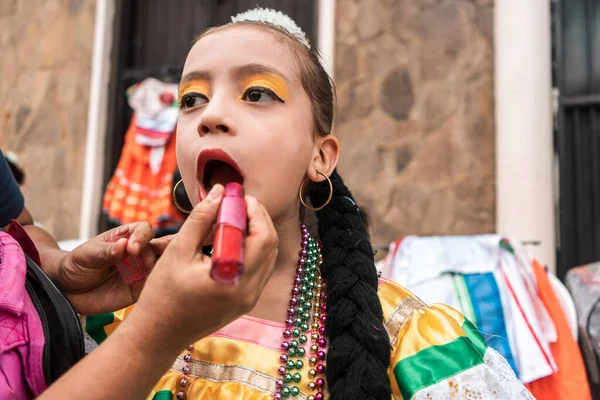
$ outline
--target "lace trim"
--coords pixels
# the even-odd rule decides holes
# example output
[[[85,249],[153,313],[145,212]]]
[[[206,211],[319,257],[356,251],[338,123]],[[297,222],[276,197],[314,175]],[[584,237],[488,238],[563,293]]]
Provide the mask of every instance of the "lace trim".
[[[394,346],[398,338],[398,334],[411,315],[414,310],[418,310],[426,305],[420,300],[416,298],[410,298],[401,302],[392,312],[386,321],[384,326],[389,336],[391,346]]]
[[[511,399],[536,400],[517,378],[507,361],[493,349],[488,348],[484,357],[484,364],[479,365],[455,376],[421,390],[413,396],[411,400],[441,400],[450,399],[473,400],[489,400],[493,399],[502,400]]]

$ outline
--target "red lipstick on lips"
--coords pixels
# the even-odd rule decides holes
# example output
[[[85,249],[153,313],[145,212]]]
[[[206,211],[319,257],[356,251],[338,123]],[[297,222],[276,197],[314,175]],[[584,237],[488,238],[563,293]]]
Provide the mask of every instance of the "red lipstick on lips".
[[[241,180],[240,184],[243,183],[243,176],[239,167],[232,157],[223,150],[219,149],[205,149],[200,152],[197,159],[197,169],[198,193],[199,201],[201,201],[207,196],[207,188],[205,184],[205,176],[207,164],[211,162],[220,162],[229,166],[234,171],[235,171]],[[220,182],[225,186],[226,186],[226,182]],[[231,181],[237,181],[236,179]]]

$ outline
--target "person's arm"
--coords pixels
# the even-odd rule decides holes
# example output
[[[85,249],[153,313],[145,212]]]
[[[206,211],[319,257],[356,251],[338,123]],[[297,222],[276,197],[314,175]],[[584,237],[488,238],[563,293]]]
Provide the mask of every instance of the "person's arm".
[[[40,256],[41,267],[49,278],[55,282],[59,282],[60,274],[60,269],[64,258],[68,253],[68,252],[61,250],[55,239],[47,232],[42,228],[35,225],[34,224],[30,214],[29,218],[20,216],[17,220],[34,243]],[[23,212],[29,213],[25,207]]]
[[[56,241],[43,229],[35,225],[32,215],[26,207],[23,195],[18,184],[13,175],[11,170],[0,148],[0,189],[0,228],[7,230],[9,222],[14,219],[21,225],[34,242],[40,255],[42,265],[41,266],[49,277],[56,282],[59,268],[62,259],[66,254],[66,252],[61,251]]]
[[[77,312],[84,315],[91,315],[120,309],[130,305],[137,300],[145,280],[141,280],[131,285],[127,285],[120,279],[115,265],[122,262],[127,256],[141,256],[147,269],[151,270],[156,260],[156,255],[160,254],[160,245],[157,253],[153,246],[148,246],[154,235],[151,224],[141,222],[129,224],[104,233],[86,242],[70,252],[62,251],[53,237],[42,228],[35,225],[32,216],[26,207],[24,198],[0,149],[0,226],[6,231],[11,220],[16,220],[32,240],[39,252],[41,268],[63,291]],[[107,243],[107,238],[116,231],[123,233],[127,230],[128,240],[123,240],[118,243]]]
[[[96,349],[71,369],[41,395],[37,400],[87,399],[85,400],[128,399],[132,400],[145,398],[176,356],[188,345],[208,335],[253,309],[274,267],[277,254],[277,234],[267,211],[253,198],[247,197],[249,226],[244,250],[245,258],[245,269],[237,285],[223,285],[210,278],[212,260],[202,253],[202,244],[211,231],[216,219],[223,192],[222,185],[215,185],[205,200],[196,206],[178,233],[170,243],[152,271],[136,306],[123,324]]]
[[[40,256],[41,264],[40,266],[44,271],[54,282],[58,282],[60,270],[63,258],[69,253],[61,250],[55,239],[41,227],[35,225],[31,214],[25,206],[23,206],[21,213],[14,218],[23,228],[34,243]],[[1,228],[8,231],[8,225]],[[19,196],[22,194],[19,191]]]
[[[38,397],[38,400],[57,400],[81,398],[92,399],[144,399],[151,391],[153,386],[170,366],[179,353],[183,349],[176,345],[180,342],[168,337],[161,337],[160,332],[165,330],[150,326],[145,326],[144,316],[139,316],[135,308],[122,325],[97,348],[88,355]]]
[[[41,228],[34,225],[22,226],[37,247],[40,256],[42,269],[55,283],[60,288],[75,310],[82,315],[93,315],[119,310],[132,304],[137,300],[145,282],[145,278],[128,285],[122,280],[115,265],[123,262],[127,256],[140,256],[148,273],[151,271],[158,257],[164,249],[169,238],[152,241],[155,233],[148,222],[137,222],[118,227],[92,238],[69,252],[61,250],[51,235]],[[115,242],[108,240],[117,232],[127,237]]]

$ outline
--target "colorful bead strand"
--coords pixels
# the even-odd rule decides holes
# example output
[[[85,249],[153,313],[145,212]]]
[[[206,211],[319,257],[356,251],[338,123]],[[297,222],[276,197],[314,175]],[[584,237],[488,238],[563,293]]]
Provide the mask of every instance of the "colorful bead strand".
[[[193,345],[189,345],[187,349],[188,352],[184,355],[183,359],[185,364],[182,370],[184,376],[181,379],[179,383],[180,385],[180,389],[176,395],[178,400],[184,400],[186,397],[185,389],[188,384],[188,380],[187,376],[190,372],[190,368],[189,364],[191,360],[191,353],[194,347]]]
[[[317,375],[324,375],[325,369],[323,362],[326,357],[326,341],[324,337],[324,325],[326,318],[326,309],[324,305],[324,297],[325,285],[321,276],[319,267],[322,261],[319,245],[309,235],[305,225],[301,225],[302,235],[302,247],[288,312],[288,316],[283,334],[284,340],[280,346],[284,352],[280,356],[281,365],[277,371],[280,377],[276,382],[277,390],[273,397],[276,400],[296,396],[301,392],[296,384],[301,382],[300,370],[305,366],[302,360],[306,353],[303,345],[307,343],[310,328],[311,343],[310,350],[313,355],[308,359],[312,367],[309,371],[309,377],[315,379],[308,383],[309,390],[318,390],[317,394],[309,396],[311,400],[323,400],[322,388],[325,380]],[[309,323],[312,319],[312,324],[309,328]]]

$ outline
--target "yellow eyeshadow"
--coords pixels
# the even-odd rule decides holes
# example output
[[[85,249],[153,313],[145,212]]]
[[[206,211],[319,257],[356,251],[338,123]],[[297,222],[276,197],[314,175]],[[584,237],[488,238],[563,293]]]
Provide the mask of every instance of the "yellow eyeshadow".
[[[188,93],[195,92],[203,94],[207,96],[209,95],[209,91],[210,87],[207,81],[203,80],[193,80],[183,84],[179,89],[178,99],[180,103],[183,96]]]
[[[287,101],[289,98],[289,91],[288,87],[283,78],[279,77],[278,75],[272,74],[257,74],[248,77],[243,80],[242,85],[244,90],[250,87],[256,86],[263,87],[267,88],[271,90],[279,97],[284,101]]]

